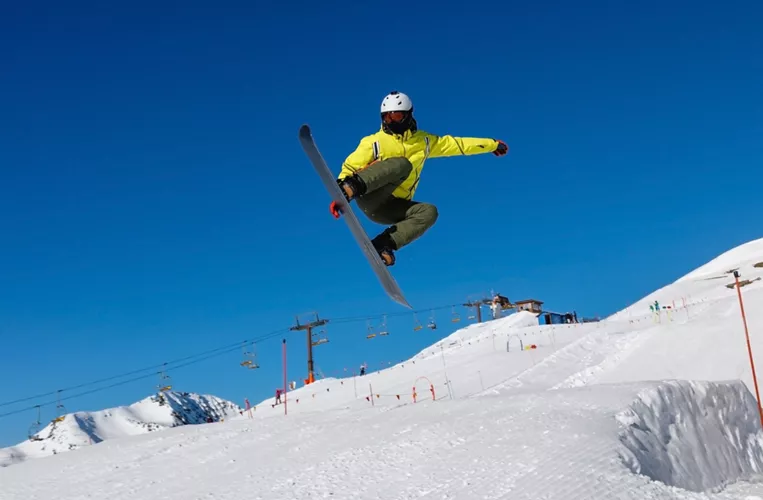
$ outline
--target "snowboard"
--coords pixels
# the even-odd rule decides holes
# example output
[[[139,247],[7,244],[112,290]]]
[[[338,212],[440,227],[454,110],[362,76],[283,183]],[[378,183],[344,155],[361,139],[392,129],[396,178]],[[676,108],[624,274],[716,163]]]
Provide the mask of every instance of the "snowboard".
[[[336,180],[336,176],[332,173],[318,149],[313,137],[309,125],[305,124],[299,129],[299,138],[301,145],[313,166],[330,195],[343,212],[342,216],[356,241],[366,257],[383,288],[390,298],[404,307],[412,308],[404,296],[398,284],[381,258],[351,207],[345,198]]]

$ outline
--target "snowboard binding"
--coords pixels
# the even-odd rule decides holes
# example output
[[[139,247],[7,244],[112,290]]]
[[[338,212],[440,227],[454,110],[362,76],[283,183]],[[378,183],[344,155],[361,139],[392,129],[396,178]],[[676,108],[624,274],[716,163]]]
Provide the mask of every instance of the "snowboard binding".
[[[354,199],[363,195],[366,191],[367,187],[365,183],[357,174],[353,174],[342,179],[337,179],[337,183],[345,198],[348,203]],[[340,204],[335,201],[332,201],[329,208],[332,215],[337,219],[343,214],[343,209]]]
[[[388,267],[394,265],[396,261],[396,258],[394,252],[396,249],[396,244],[389,234],[394,230],[394,226],[387,229],[370,241],[379,254],[384,264]]]

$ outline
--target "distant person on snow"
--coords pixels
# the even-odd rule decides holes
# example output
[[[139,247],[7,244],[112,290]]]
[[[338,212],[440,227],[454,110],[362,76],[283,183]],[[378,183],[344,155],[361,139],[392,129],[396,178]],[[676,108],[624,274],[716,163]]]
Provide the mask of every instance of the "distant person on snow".
[[[371,241],[387,267],[395,264],[395,252],[418,238],[435,223],[438,213],[435,205],[413,201],[425,161],[430,158],[492,153],[499,157],[507,153],[508,147],[503,141],[485,138],[454,137],[449,135],[439,136],[420,130],[413,115],[413,105],[411,99],[404,93],[393,91],[384,98],[381,104],[381,129],[375,133],[362,138],[356,149],[346,159],[337,180],[348,202],[354,199],[368,218],[376,223],[390,226]],[[332,201],[330,208],[333,215],[338,218],[341,212],[336,203]]]
[[[275,404],[280,404],[281,402],[281,395],[282,391],[280,388],[275,390]]]

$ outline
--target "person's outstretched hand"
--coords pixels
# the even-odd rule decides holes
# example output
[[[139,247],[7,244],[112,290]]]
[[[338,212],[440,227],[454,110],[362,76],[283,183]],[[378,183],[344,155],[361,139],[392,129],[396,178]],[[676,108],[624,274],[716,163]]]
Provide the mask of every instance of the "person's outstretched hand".
[[[498,143],[497,149],[492,153],[497,156],[501,156],[505,155],[508,151],[508,147],[506,143],[500,140],[495,139]]]

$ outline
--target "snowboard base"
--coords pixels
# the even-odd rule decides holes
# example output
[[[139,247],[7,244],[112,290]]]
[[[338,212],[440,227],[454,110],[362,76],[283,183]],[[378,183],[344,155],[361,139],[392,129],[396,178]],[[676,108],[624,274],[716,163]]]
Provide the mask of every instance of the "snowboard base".
[[[404,296],[399,286],[387,267],[382,260],[342,192],[336,181],[336,177],[331,171],[320,153],[314,140],[310,127],[306,124],[300,127],[299,138],[301,145],[330,195],[343,213],[343,217],[353,236],[360,247],[385,291],[391,299],[405,307],[412,308]]]

